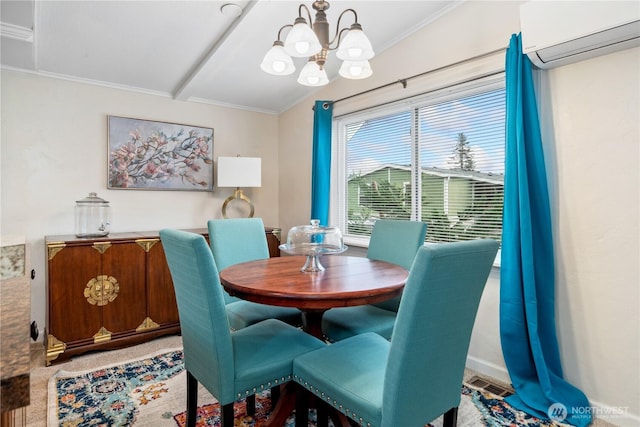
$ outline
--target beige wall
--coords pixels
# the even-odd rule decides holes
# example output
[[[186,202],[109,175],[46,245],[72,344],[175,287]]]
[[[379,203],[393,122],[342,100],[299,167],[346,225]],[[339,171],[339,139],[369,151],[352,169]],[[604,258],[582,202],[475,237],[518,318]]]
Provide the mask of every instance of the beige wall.
[[[557,274],[557,328],[566,376],[575,380],[592,399],[614,406],[628,406],[631,413],[640,415],[640,310],[639,275],[640,139],[640,49],[635,48],[551,70],[541,76],[541,113],[554,225]],[[639,425],[640,421],[637,417],[631,425]]]
[[[1,234],[24,235],[31,246],[33,267],[37,276],[32,282],[32,317],[43,331],[45,324],[45,281],[44,235],[74,233],[74,203],[92,191],[110,202],[112,213],[112,231],[149,231],[165,227],[188,228],[206,227],[207,219],[221,217],[220,209],[225,198],[234,191],[230,188],[215,188],[213,192],[173,191],[107,190],[107,115],[115,115],[188,124],[214,128],[214,157],[239,155],[263,157],[262,187],[246,189],[246,194],[255,201],[256,215],[263,217],[266,225],[278,226],[278,194],[277,149],[278,125],[277,116],[209,105],[176,101],[168,98],[35,76],[2,70],[1,81]]]
[[[639,292],[639,152],[639,52],[636,48],[540,73],[540,102],[555,234],[557,271],[557,327],[562,360],[566,378],[585,392],[594,406],[620,408],[626,416],[601,418],[618,425],[638,425],[640,421]],[[280,212],[279,223],[285,233],[291,226],[307,223],[310,210],[310,181],[313,99],[337,99],[377,86],[507,46],[511,34],[519,32],[519,2],[467,2],[390,50],[380,53],[372,60],[373,76],[365,81],[338,80],[284,113],[280,115]],[[494,269],[485,288],[470,347],[468,365],[480,371],[508,381],[499,339],[499,269]],[[392,90],[403,96],[399,85],[353,101],[335,105],[340,112],[390,98]]]
[[[338,80],[279,116],[171,100],[166,98],[1,70],[1,234],[24,234],[32,247],[32,263],[37,275],[32,284],[32,315],[43,330],[45,311],[43,235],[73,232],[74,202],[93,190],[112,203],[114,231],[151,230],[163,227],[203,227],[208,218],[220,217],[219,209],[230,188],[201,193],[106,190],[107,115],[117,115],[214,127],[214,157],[237,154],[263,157],[263,187],[247,191],[267,225],[280,226],[285,234],[291,226],[308,223],[310,208],[310,180],[313,100],[338,98],[507,46],[510,35],[519,31],[518,2],[466,2],[387,52],[379,52],[372,62],[374,76],[362,81]],[[540,73],[540,103],[555,234],[557,270],[557,326],[563,364],[568,380],[583,390],[597,407],[628,408],[626,418],[604,418],[618,425],[640,424],[639,336],[639,193],[639,52],[637,48]],[[507,379],[499,338],[499,270],[495,269],[486,285],[470,347],[469,366],[499,378]],[[399,85],[366,98],[366,102],[375,102],[393,91],[403,92]],[[335,108],[347,110],[348,102]]]

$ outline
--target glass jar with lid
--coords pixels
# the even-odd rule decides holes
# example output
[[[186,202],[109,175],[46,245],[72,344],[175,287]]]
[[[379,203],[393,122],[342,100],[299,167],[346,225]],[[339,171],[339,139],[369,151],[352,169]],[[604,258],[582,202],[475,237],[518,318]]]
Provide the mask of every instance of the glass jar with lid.
[[[75,235],[78,237],[101,237],[106,236],[110,233],[111,217],[111,212],[109,202],[97,196],[97,193],[91,192],[88,196],[80,200],[76,201],[75,212]]]

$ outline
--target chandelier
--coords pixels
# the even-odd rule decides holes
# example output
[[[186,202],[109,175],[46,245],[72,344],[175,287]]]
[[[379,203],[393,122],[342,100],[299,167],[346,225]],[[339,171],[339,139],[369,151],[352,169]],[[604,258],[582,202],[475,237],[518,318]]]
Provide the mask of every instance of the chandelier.
[[[288,75],[294,72],[295,68],[292,57],[307,57],[308,61],[301,71],[297,80],[300,84],[308,86],[323,86],[329,82],[324,66],[326,62],[329,51],[336,50],[336,56],[343,61],[338,73],[343,77],[351,79],[363,79],[373,74],[368,60],[374,56],[372,45],[359,24],[356,11],[352,9],[346,9],[339,15],[334,36],[330,41],[329,26],[325,12],[330,6],[328,1],[314,1],[312,7],[316,12],[313,24],[309,9],[303,4],[299,4],[299,15],[292,24],[286,25],[279,29],[277,39],[265,56],[261,64],[261,69],[269,74],[278,75]],[[340,28],[342,17],[348,12],[353,13],[355,22],[349,27]],[[282,31],[290,28],[284,43],[281,39]],[[303,16],[303,9],[307,12],[308,22]]]

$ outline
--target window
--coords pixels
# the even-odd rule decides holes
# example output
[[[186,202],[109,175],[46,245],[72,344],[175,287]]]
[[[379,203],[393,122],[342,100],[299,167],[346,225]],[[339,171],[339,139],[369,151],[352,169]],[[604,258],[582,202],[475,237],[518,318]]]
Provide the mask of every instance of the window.
[[[374,223],[378,218],[422,220],[428,224],[426,242],[446,242],[488,237],[499,241],[501,237],[504,178],[505,100],[504,77],[503,72],[499,77],[446,89],[413,100],[340,117],[335,122],[336,141],[335,156],[337,191],[332,196],[333,220],[343,231],[347,243],[366,244]]]

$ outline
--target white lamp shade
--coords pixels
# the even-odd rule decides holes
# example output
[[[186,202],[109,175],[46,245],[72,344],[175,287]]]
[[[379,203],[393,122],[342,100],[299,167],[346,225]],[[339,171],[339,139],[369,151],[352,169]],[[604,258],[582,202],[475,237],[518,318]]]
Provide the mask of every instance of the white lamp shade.
[[[328,84],[329,82],[325,69],[320,69],[319,65],[314,61],[309,61],[304,67],[301,72],[299,76],[297,81],[301,84],[307,86],[322,86]]]
[[[295,71],[295,67],[291,58],[285,51],[281,42],[275,42],[271,49],[266,54],[261,64],[261,69],[269,74],[278,75],[287,75],[291,74]]]
[[[261,187],[261,158],[249,157],[218,157],[217,187]]]
[[[370,41],[361,29],[352,27],[341,43],[336,53],[337,57],[343,60],[356,61],[361,61],[373,58],[374,52]]]
[[[284,46],[285,52],[289,55],[295,57],[310,57],[320,52],[322,48],[317,36],[303,18],[297,18],[295,24],[290,31],[285,39]]]
[[[372,70],[368,61],[344,61],[338,73],[343,77],[350,79],[363,79],[368,77],[372,75]]]

